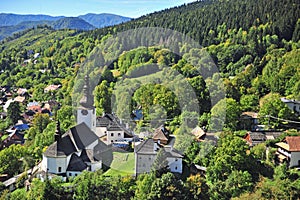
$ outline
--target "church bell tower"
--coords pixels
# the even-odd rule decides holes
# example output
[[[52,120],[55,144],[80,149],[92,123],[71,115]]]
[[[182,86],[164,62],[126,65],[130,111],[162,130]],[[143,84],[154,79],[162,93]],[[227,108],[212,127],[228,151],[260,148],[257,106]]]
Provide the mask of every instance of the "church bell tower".
[[[79,124],[83,122],[95,133],[96,131],[96,112],[95,108],[93,104],[93,97],[91,94],[89,83],[89,78],[87,74],[85,77],[85,83],[83,89],[83,96],[80,101],[80,105],[77,110],[77,124]]]

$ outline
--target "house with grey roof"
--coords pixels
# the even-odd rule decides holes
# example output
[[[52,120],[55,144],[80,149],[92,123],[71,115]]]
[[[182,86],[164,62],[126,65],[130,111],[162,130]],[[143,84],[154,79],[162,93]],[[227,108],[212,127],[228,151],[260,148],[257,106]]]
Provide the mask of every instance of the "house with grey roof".
[[[175,138],[174,136],[170,136],[168,131],[166,130],[164,126],[160,126],[157,130],[156,128],[153,138],[148,139],[144,141],[140,144],[136,146],[134,151],[135,157],[135,175],[137,176],[144,173],[149,173],[154,162],[156,158],[158,152],[160,148],[164,148],[168,162],[168,166],[171,172],[176,173],[182,173],[183,169],[182,158],[183,160],[183,154],[174,148]],[[166,134],[163,136],[160,134]],[[159,140],[163,138],[163,141]]]
[[[277,148],[278,147],[277,151],[275,155],[275,161],[277,161],[280,163],[286,162],[288,167],[291,168],[295,168],[300,169],[300,136],[287,136],[280,142],[276,143]]]
[[[134,133],[130,130],[128,126],[123,124],[121,120],[116,116],[113,114],[105,114],[102,116],[97,118],[96,123],[96,133],[99,137],[103,137],[106,144],[114,144],[112,143],[119,142],[130,141],[135,137]]]
[[[247,143],[250,147],[252,147],[256,145],[267,141],[268,140],[273,140],[279,137],[283,132],[279,131],[256,131],[254,132],[247,132],[243,138]]]

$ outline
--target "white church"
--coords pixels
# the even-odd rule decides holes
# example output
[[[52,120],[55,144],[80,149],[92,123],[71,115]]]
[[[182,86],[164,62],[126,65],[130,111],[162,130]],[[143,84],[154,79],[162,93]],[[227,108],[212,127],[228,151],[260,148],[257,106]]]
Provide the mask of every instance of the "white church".
[[[84,170],[91,171],[95,171],[104,167],[109,167],[112,161],[112,152],[110,147],[100,140],[96,133],[96,111],[93,105],[93,97],[90,93],[88,76],[86,75],[84,89],[83,87],[84,94],[80,102],[80,106],[77,110],[77,125],[73,127],[65,133],[61,134],[58,121],[55,137],[55,142],[49,146],[43,155],[42,166],[42,170],[46,172],[63,176],[68,177],[76,176]]]

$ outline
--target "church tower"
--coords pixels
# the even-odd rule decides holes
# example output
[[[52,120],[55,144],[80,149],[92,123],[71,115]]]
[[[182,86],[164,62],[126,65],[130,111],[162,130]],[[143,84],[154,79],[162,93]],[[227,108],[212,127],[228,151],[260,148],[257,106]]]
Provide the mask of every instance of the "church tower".
[[[79,124],[83,122],[95,133],[96,131],[96,111],[94,106],[93,105],[93,97],[91,94],[90,88],[89,85],[89,78],[87,74],[85,77],[85,83],[83,89],[83,96],[80,101],[80,105],[77,110],[77,124]]]

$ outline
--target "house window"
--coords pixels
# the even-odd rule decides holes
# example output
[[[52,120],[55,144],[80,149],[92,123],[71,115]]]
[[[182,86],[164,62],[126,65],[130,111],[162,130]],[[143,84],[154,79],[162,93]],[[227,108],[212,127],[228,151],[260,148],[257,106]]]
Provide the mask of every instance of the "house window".
[[[58,167],[58,172],[61,172],[61,167]]]
[[[73,173],[69,173],[69,176],[73,175],[71,174]]]
[[[114,133],[111,133],[111,137],[115,136],[114,135]]]
[[[151,160],[151,157],[149,157],[149,160]]]
[[[121,133],[118,133],[118,136],[121,136]]]
[[[176,161],[178,161],[177,157],[175,160]]]
[[[113,140],[111,140],[111,143],[113,143]]]
[[[175,170],[177,170],[178,169],[176,165]]]

